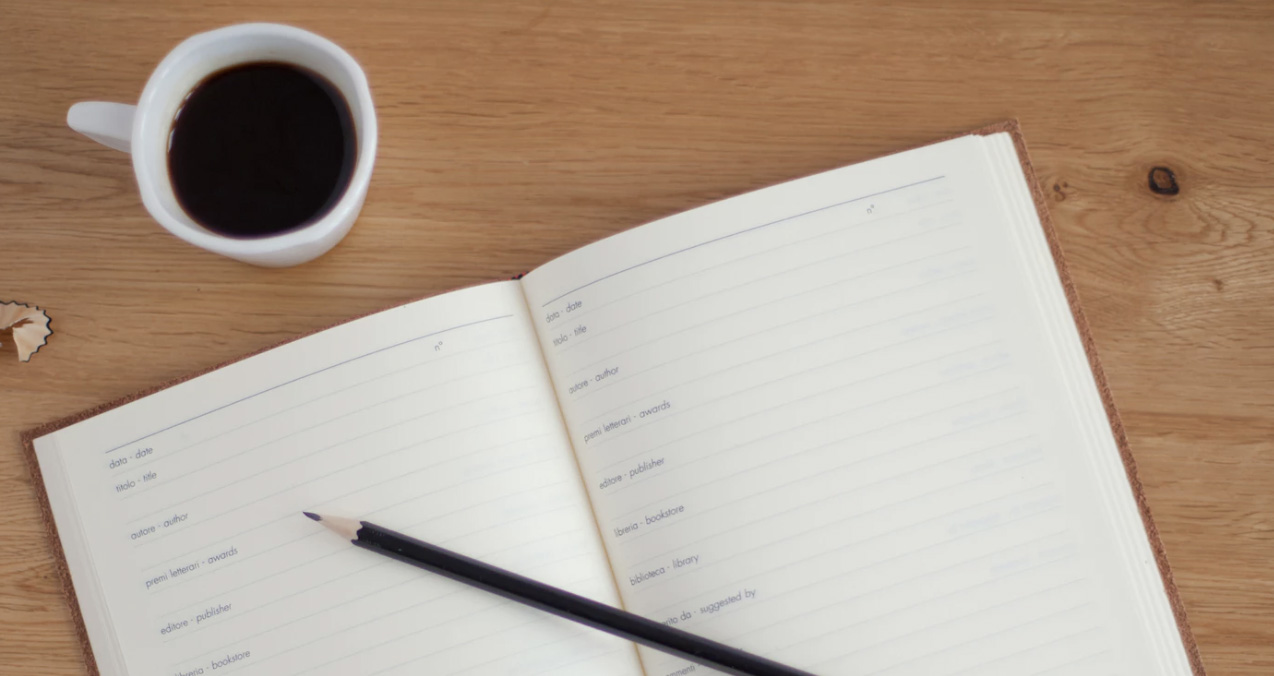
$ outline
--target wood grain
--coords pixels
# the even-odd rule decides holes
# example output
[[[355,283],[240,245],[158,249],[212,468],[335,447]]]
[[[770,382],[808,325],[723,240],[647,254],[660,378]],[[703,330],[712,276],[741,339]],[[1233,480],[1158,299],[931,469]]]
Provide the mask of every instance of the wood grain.
[[[1274,158],[1274,5],[1265,2],[1011,3],[988,0],[933,2],[548,2],[219,0],[201,3],[0,0],[0,299],[37,303],[52,315],[55,336],[28,364],[18,364],[8,343],[0,353],[0,509],[7,515],[0,552],[0,662],[6,674],[77,674],[83,671],[19,450],[17,432],[360,313],[480,281],[508,277],[599,237],[711,200],[923,143],[1011,116],[1020,120],[1090,322],[1206,665],[1213,676],[1274,673]],[[76,136],[64,126],[66,108],[76,100],[134,100],[158,59],[185,36],[217,26],[249,20],[282,21],[323,33],[348,48],[368,70],[381,121],[380,153],[365,211],[352,233],[332,254],[286,271],[257,269],[201,252],[163,233],[141,207],[126,157]],[[1170,198],[1150,192],[1147,175],[1155,165],[1172,169],[1182,190]]]

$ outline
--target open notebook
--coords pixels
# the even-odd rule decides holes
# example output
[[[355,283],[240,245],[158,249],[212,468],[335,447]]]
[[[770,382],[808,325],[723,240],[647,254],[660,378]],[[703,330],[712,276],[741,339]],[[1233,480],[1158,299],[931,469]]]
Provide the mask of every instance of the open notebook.
[[[519,279],[460,290],[351,321],[151,393],[30,433],[92,664],[106,675],[501,674],[698,676],[709,671],[342,544],[300,514],[303,509],[365,518],[534,578],[819,674],[1082,676],[1203,674],[1043,209],[1015,124],[1006,125],[737,197],[640,227],[577,250]]]

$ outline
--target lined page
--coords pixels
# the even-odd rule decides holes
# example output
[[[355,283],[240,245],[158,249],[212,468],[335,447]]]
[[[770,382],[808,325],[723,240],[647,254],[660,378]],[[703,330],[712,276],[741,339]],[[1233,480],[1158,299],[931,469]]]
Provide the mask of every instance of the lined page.
[[[1069,393],[1053,364],[1044,322],[1028,292],[978,137],[970,137],[793,182],[669,218],[578,250],[527,275],[524,286],[625,605],[631,611],[822,674],[1138,674],[1152,651],[1127,591],[1129,584],[1080,450],[1086,442],[1065,404]],[[705,673],[702,668],[643,649],[646,672],[652,676]]]
[[[304,674],[638,674],[639,666],[632,645],[354,547],[300,515],[302,509],[364,518],[602,601],[618,604],[613,582],[518,285],[510,282],[464,290],[374,315],[264,353],[36,440],[37,451],[98,662],[104,674],[230,674],[285,676]]]

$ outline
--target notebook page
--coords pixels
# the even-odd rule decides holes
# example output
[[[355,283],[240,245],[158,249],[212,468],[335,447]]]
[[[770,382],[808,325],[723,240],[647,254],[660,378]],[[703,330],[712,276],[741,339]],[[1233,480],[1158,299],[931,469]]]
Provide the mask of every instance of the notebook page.
[[[1128,591],[1128,573],[1116,554],[1109,522],[1098,508],[1098,486],[1077,451],[1087,443],[1071,412],[1038,308],[1025,286],[979,137],[967,137],[779,186],[659,221],[583,248],[530,273],[523,283],[625,605],[629,610],[822,674],[1140,674],[1154,652]],[[651,676],[706,672],[701,668],[643,649],[643,663]]]
[[[104,674],[228,674],[290,676],[296,674],[637,674],[641,672],[632,645],[354,547],[299,514],[306,509],[365,518],[608,603],[619,602],[518,285],[510,282],[463,290],[373,315],[256,356],[41,438],[36,448],[96,656]]]

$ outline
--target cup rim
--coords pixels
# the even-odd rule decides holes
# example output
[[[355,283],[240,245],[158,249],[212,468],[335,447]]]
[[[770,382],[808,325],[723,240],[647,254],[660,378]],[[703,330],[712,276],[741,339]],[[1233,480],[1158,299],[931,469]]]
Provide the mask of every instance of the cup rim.
[[[355,59],[336,43],[312,32],[293,26],[271,23],[246,23],[227,26],[190,36],[170,51],[151,74],[139,99],[132,129],[132,162],[143,204],[160,225],[177,237],[193,245],[230,257],[267,254],[315,244],[323,241],[343,226],[362,205],[364,193],[369,182],[377,149],[378,130],[376,116],[366,75]],[[242,35],[280,37],[308,44],[332,55],[351,78],[360,113],[355,120],[361,131],[355,165],[341,199],[319,220],[279,234],[255,238],[234,238],[215,234],[172,217],[161,201],[157,185],[172,183],[166,165],[156,168],[140,150],[143,129],[149,125],[164,91],[161,83],[191,53],[218,41]]]

